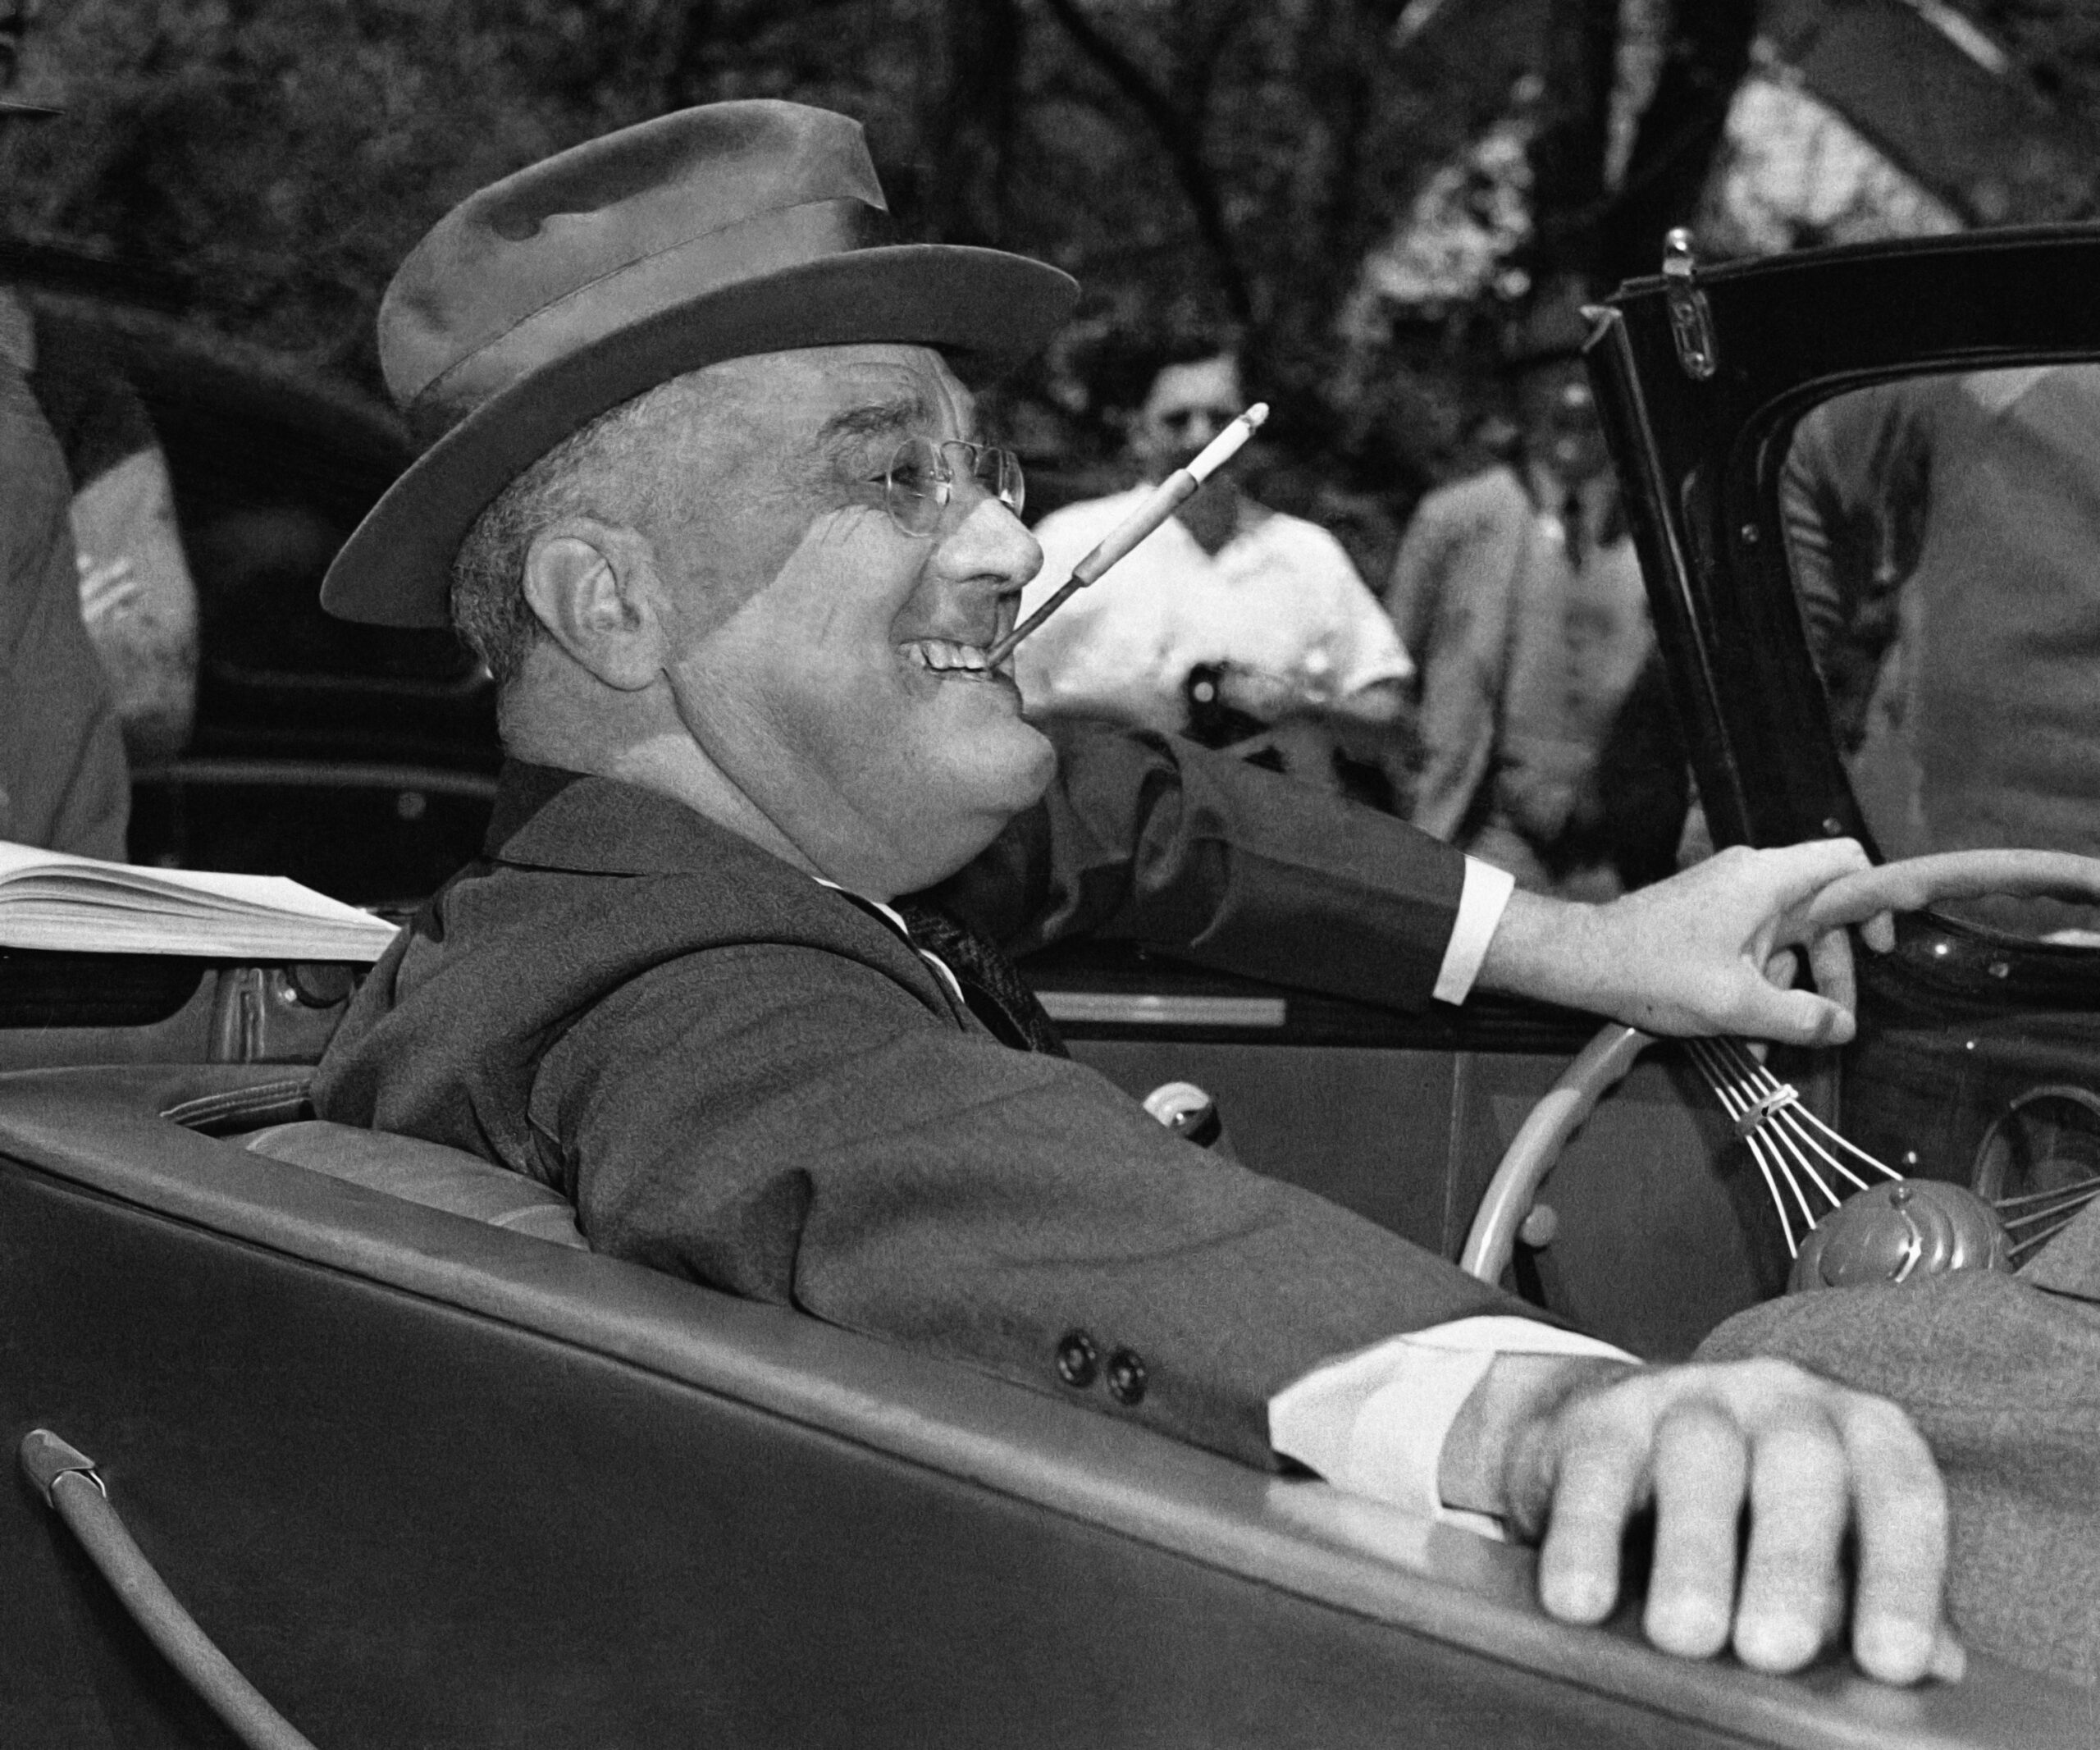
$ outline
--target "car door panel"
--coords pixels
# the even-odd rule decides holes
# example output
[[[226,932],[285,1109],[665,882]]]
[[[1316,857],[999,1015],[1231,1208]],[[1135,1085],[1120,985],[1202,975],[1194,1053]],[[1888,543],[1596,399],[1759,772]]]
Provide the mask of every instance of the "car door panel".
[[[14,1126],[0,1172],[0,1387],[10,1441],[47,1425],[94,1456],[138,1542],[199,1620],[273,1703],[321,1743],[1720,1743],[1735,1732],[1678,1716],[1666,1696],[1568,1688],[1559,1664],[1597,1658],[1531,1611],[1526,1559],[1449,1533],[1481,1591],[1468,1597],[1395,1568],[1308,1547],[1264,1568],[1249,1556],[1279,1538],[1271,1490],[1293,1487],[1075,1408],[628,1268],[405,1205],[185,1138],[196,1185],[169,1186],[163,1210],[116,1195],[161,1177],[116,1161],[127,1127],[106,1128],[101,1162],[34,1126]],[[70,1623],[101,1711],[123,1743],[207,1742],[151,1657],[110,1625],[93,1575],[52,1547],[61,1532],[25,1485],[4,1513],[10,1607]],[[648,1364],[638,1325],[619,1344],[555,1334],[569,1291],[590,1280],[654,1318],[660,1342],[689,1314],[727,1323],[713,1389]],[[246,1238],[195,1218],[262,1183],[281,1195]],[[59,1086],[39,1090],[46,1117],[107,1116]],[[462,1272],[486,1278],[478,1306],[402,1286],[453,1283]],[[1648,1686],[1673,1667],[1635,1645],[1608,1643],[1605,1662],[1630,1655]],[[496,1291],[536,1309],[536,1329],[491,1312]],[[789,1368],[738,1394],[721,1370]],[[343,1267],[392,1253],[394,1282]],[[256,1236],[272,1231],[336,1262],[297,1255]],[[767,1401],[769,1389],[802,1394],[803,1414]],[[75,1154],[81,1179],[36,1163]]]

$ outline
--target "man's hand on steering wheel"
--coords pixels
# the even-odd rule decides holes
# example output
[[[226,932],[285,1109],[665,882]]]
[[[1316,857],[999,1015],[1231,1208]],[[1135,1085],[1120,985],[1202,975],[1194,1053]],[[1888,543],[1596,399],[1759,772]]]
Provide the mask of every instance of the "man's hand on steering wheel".
[[[1852,1037],[1855,985],[1849,942],[1842,926],[1810,922],[1810,904],[1833,882],[1869,867],[1858,843],[1842,838],[1763,852],[1732,847],[1671,879],[1599,906],[1573,904],[1514,893],[1482,962],[1480,985],[1601,1012],[1647,1031],[1672,1035],[1741,1034],[1807,1046],[1842,1044]],[[1796,948],[1806,949],[1816,990],[1792,989]],[[1876,916],[1865,927],[1869,945],[1884,948],[1892,939],[1888,918]]]
[[[1656,1368],[1556,1355],[1501,1355],[1460,1414],[1445,1446],[1440,1482],[1447,1504],[1496,1514],[1540,1550],[1539,1592],[1545,1610],[1562,1620],[1591,1624],[1609,1615],[1621,1593],[1621,1553],[1630,1519],[1652,1508],[1655,1525],[1642,1624],[1654,1645],[1683,1656],[1710,1656],[1728,1647],[1754,1669],[1784,1673],[1806,1665],[1850,1623],[1853,1656],[1866,1674],[1895,1684],[1961,1676],[1965,1658],[1942,1615],[1948,1524],[1945,1492],[1924,1442],[1899,1409],[1774,1359]]]

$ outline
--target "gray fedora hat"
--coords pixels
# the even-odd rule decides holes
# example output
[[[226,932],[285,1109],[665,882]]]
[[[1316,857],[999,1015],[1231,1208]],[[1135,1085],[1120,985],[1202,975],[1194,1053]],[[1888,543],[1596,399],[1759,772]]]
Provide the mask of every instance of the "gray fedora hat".
[[[858,124],[840,114],[787,102],[748,99],[680,111],[578,146],[479,190],[441,219],[395,275],[378,313],[381,363],[390,392],[430,446],[388,491],[334,560],[321,592],[326,610],[347,619],[414,628],[448,623],[450,564],[463,537],[504,487],[558,443],[602,414],[671,377],[728,359],[789,349],[869,342],[922,344],[995,370],[1039,349],[1071,312],[1078,286],[1058,269],[1000,250],[883,241],[886,206]]]

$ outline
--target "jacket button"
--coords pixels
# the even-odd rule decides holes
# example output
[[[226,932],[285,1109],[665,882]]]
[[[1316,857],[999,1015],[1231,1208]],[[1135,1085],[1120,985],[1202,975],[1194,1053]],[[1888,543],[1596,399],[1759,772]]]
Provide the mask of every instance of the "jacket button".
[[[1107,1362],[1107,1380],[1109,1394],[1118,1405],[1133,1408],[1144,1398],[1148,1383],[1147,1368],[1141,1357],[1134,1351],[1125,1349],[1115,1351]]]
[[[1093,1338],[1084,1330],[1075,1330],[1067,1333],[1057,1346],[1056,1362],[1058,1375],[1066,1384],[1080,1389],[1093,1384],[1098,1373],[1098,1351]]]

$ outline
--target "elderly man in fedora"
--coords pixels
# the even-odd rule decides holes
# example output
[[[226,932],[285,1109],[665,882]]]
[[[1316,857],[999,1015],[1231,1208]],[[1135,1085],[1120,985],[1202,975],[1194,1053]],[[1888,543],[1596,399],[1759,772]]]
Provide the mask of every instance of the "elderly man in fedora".
[[[1814,893],[1863,859],[1851,845],[1727,854],[1684,878],[1600,908],[1554,906],[1407,828],[1164,738],[1029,725],[1013,682],[984,661],[1037,564],[1017,461],[979,432],[966,382],[1039,346],[1069,312],[1076,288],[1053,268],[999,252],[883,241],[883,199],[855,123],[792,103],[742,101],[676,113],[584,144],[481,190],[441,220],[397,274],[379,318],[389,384],[432,443],[339,555],[323,596],[338,615],[396,625],[457,624],[500,682],[507,765],[485,853],[431,902],[361,990],[316,1082],[322,1114],[464,1147],[563,1190],[595,1247],[985,1370],[1265,1467],[1294,1463],[1427,1513],[1481,1513],[1544,1543],[1540,1587],[1555,1615],[1595,1621],[1613,1606],[1626,1521],[1650,1503],[1659,1516],[1646,1623],[1659,1645],[1787,1670],[1809,1660],[1845,1612],[1844,1545],[1857,1542],[1851,1644],[1867,1671],[1901,1682],[1959,1665],[1940,1615],[1945,1505],[1929,1454],[1900,1412],[1778,1363],[1643,1369],[1339,1209],[1209,1156],[1066,1055],[1004,956],[1080,930],[1145,939],[1198,959],[1400,1006],[1460,1000],[1476,984],[1579,1003],[1664,1030],[1742,1029],[1801,1041],[1847,1034],[1850,967],[1841,935],[1806,942],[1828,995],[1782,989],[1765,976]]]

